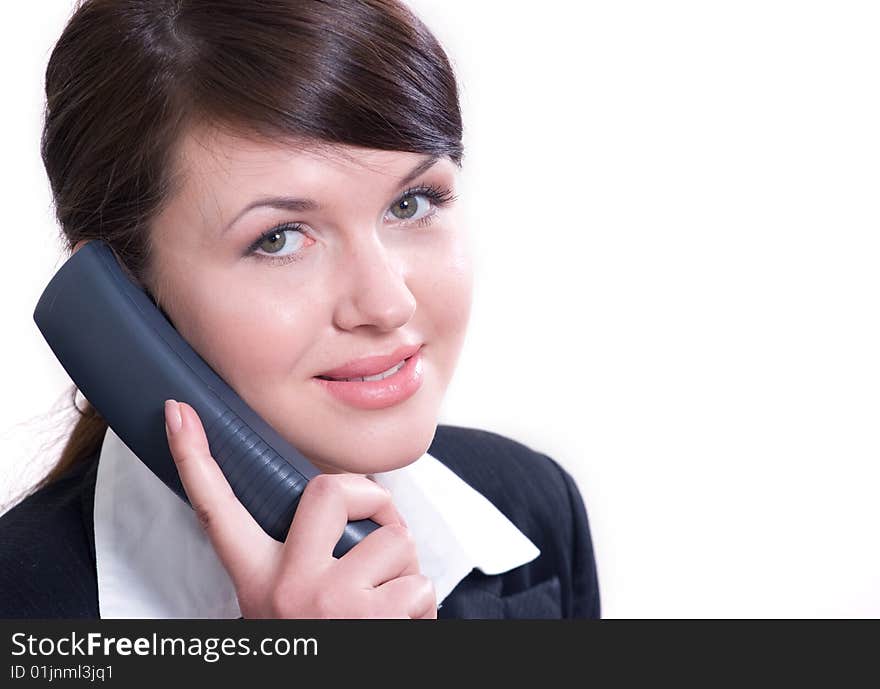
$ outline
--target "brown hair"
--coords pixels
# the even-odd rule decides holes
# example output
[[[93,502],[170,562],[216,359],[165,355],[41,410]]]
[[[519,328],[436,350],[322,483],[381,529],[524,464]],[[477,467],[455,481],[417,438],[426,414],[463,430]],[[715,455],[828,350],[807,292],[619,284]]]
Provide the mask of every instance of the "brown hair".
[[[223,126],[255,136],[317,145],[336,144],[446,156],[460,166],[463,155],[461,117],[456,79],[442,46],[420,20],[399,0],[86,0],[79,4],[52,52],[46,72],[46,110],[41,149],[66,247],[70,252],[80,240],[101,239],[110,246],[133,277],[145,285],[151,269],[150,223],[176,186],[172,174],[175,146],[185,129],[200,123]],[[47,485],[99,451],[108,424],[92,406],[76,407],[74,386],[70,399],[79,416],[56,464],[35,488]]]

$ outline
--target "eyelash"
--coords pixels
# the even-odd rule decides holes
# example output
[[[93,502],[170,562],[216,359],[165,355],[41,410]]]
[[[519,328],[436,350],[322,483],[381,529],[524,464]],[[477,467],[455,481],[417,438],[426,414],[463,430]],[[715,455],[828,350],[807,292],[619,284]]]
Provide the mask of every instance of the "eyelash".
[[[398,203],[406,197],[420,195],[428,198],[434,207],[433,211],[417,221],[411,223],[416,227],[424,227],[432,222],[438,210],[452,204],[458,197],[448,189],[431,185],[422,185],[405,190],[394,203]],[[301,231],[303,227],[302,223],[292,222],[284,222],[270,229],[258,237],[249,247],[246,255],[251,256],[276,264],[285,264],[299,259],[297,254],[280,257],[274,257],[255,253],[261,244],[278,232],[289,231]]]

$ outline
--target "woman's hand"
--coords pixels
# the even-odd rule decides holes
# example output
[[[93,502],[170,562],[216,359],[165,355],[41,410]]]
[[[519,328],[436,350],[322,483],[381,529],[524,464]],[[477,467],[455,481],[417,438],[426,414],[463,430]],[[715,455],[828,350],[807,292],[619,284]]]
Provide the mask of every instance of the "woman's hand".
[[[350,474],[321,474],[310,481],[301,498],[285,543],[280,543],[267,535],[237,499],[212,455],[197,412],[187,403],[176,404],[169,400],[165,410],[169,446],[187,495],[221,562],[232,579],[244,618],[437,618],[436,597],[431,580],[420,574],[414,542],[393,504],[389,491],[363,476]],[[370,518],[381,525],[338,560],[331,555],[348,521]]]

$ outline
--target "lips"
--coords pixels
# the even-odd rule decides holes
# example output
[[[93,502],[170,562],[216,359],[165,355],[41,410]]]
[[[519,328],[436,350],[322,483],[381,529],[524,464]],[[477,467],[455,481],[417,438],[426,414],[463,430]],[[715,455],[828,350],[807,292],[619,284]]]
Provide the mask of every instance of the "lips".
[[[402,366],[392,374],[379,379],[331,380],[318,376],[312,379],[319,389],[347,407],[371,411],[389,408],[402,404],[414,397],[421,388],[424,378],[423,347],[419,347],[412,355],[405,359]],[[403,355],[395,352],[394,357]]]
[[[402,361],[411,357],[421,348],[421,343],[411,345],[403,345],[398,347],[390,353],[385,355],[370,356],[350,361],[339,367],[318,374],[316,378],[329,379],[360,378],[378,375],[387,371]]]

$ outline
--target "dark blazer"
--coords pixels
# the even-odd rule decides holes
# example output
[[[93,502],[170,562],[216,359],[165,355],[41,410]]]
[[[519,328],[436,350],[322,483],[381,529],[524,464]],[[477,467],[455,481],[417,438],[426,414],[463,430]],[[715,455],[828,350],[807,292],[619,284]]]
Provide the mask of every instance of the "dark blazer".
[[[438,612],[438,618],[519,618],[600,617],[600,601],[596,568],[587,513],[573,478],[552,459],[508,438],[486,431],[440,424],[428,451],[499,508],[541,551],[539,558],[502,574],[489,576],[475,569],[445,598]],[[61,479],[28,497],[0,517],[0,618],[98,618],[98,606],[94,538],[93,510],[98,454],[69,470]]]

